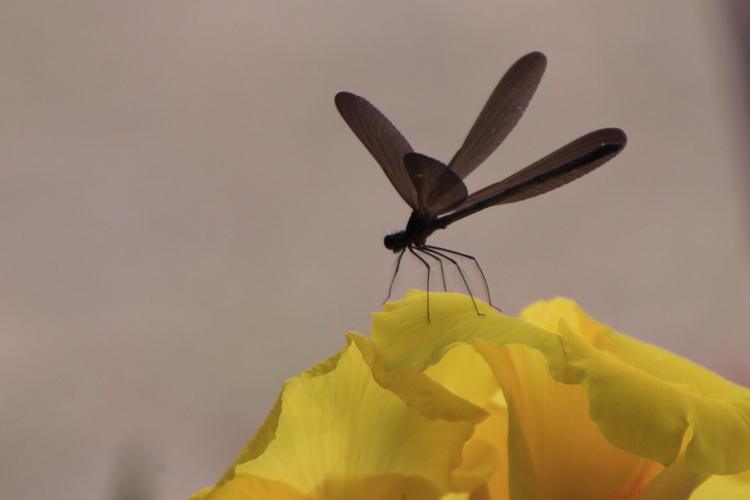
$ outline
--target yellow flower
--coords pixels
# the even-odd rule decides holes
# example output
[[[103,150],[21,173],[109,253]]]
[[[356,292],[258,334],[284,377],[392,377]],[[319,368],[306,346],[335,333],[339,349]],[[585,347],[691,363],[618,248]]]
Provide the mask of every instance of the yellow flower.
[[[259,431],[217,486],[194,495],[194,499],[468,499],[667,499],[750,498],[750,463],[750,392],[678,356],[619,334],[591,319],[570,300],[537,303],[514,319],[481,304],[479,317],[465,295],[431,293],[431,322],[426,322],[424,294],[413,291],[402,301],[385,305],[385,312],[374,314],[372,341],[350,332],[346,349],[285,384],[280,399]]]

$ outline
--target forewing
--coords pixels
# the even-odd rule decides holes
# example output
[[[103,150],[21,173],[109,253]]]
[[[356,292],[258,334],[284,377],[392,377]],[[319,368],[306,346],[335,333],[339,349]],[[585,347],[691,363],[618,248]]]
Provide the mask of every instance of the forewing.
[[[627,144],[627,136],[622,130],[614,128],[596,130],[575,140],[540,160],[505,179],[471,194],[457,210],[483,202],[476,210],[467,212],[466,215],[493,205],[512,203],[540,195],[564,185],[592,171],[616,156]]]
[[[494,90],[478,117],[463,144],[451,161],[449,165],[463,180],[496,150],[516,125],[524,113],[538,86],[546,68],[547,58],[542,52],[533,52],[520,58],[504,75]]]
[[[457,174],[446,165],[432,158],[416,153],[408,153],[404,158],[406,169],[417,191],[417,209],[422,213],[432,216],[436,216],[456,208],[465,200],[468,194],[466,186]]]
[[[403,162],[404,155],[413,151],[409,143],[390,121],[381,112],[365,99],[356,95],[345,92],[340,92],[335,97],[335,103],[339,112],[350,128],[380,165],[390,181],[399,194],[410,207],[417,209],[417,192],[407,172]]]

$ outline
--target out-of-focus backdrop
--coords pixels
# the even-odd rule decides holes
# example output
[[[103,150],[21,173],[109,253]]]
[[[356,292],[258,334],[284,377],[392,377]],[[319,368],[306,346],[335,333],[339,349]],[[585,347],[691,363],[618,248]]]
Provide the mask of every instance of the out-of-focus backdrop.
[[[482,264],[497,305],[512,314],[536,300],[560,295],[576,299],[590,314],[620,331],[684,355],[739,383],[750,386],[750,186],[748,113],[741,31],[736,22],[743,5],[689,0],[657,2],[327,1],[5,1],[0,8],[0,478],[4,498],[68,499],[183,498],[216,480],[263,421],[284,381],[340,349],[348,330],[369,331],[370,313],[381,308],[395,259],[381,244],[384,234],[404,227],[410,211],[334,109],[333,96],[343,89],[368,97],[396,124],[417,150],[447,162],[457,149],[499,77],[521,55],[537,49],[549,55],[548,71],[524,118],[505,143],[467,182],[471,190],[496,181],[581,135],[600,127],[617,126],[627,131],[630,143],[620,156],[596,172],[543,197],[482,212],[434,235],[431,242],[475,255]]]

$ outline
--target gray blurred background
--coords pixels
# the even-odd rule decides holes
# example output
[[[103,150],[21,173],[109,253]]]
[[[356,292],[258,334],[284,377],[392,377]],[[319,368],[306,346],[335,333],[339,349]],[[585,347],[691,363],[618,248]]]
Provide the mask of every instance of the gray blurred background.
[[[343,89],[368,97],[397,125],[417,150],[446,161],[454,154],[501,74],[521,55],[537,49],[549,55],[548,71],[526,115],[504,145],[467,182],[471,191],[504,177],[579,136],[600,127],[619,126],[630,135],[626,151],[605,167],[562,189],[522,203],[486,210],[434,235],[430,242],[475,255],[481,262],[497,304],[512,315],[535,300],[561,295],[576,299],[593,317],[637,338],[668,348],[745,385],[750,385],[750,168],[747,91],[740,15],[744,4],[675,0],[661,2],[321,1],[5,1],[0,6],[0,484],[5,498],[103,499],[180,499],[215,481],[252,435],[274,402],[283,382],[342,347],[347,330],[369,332],[370,313],[382,307],[395,257],[381,246],[384,234],[404,227],[410,211],[334,109],[333,96]]]

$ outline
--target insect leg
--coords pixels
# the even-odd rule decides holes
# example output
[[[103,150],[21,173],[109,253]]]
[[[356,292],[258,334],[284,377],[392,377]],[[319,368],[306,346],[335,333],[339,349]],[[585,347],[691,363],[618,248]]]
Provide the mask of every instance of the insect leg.
[[[430,284],[430,280],[431,268],[427,261],[418,254],[410,244],[408,248],[411,253],[416,257],[426,266],[427,270],[427,283],[426,287],[427,295],[427,314],[428,324],[430,321],[430,307],[429,300]],[[425,251],[421,247],[420,250]]]
[[[476,258],[470,255],[459,252],[442,247],[430,246],[429,248],[435,249],[443,252],[447,252],[456,255],[469,259],[474,262],[475,265],[479,271],[482,278],[485,290],[487,294],[488,301],[491,306],[501,312],[503,312],[492,304],[490,290],[484,273]]]
[[[397,259],[396,266],[392,279],[389,286],[389,290],[387,298],[383,302],[384,304],[390,299],[392,292],[393,285],[398,274],[400,267],[401,262],[406,249],[402,250]]]
[[[415,247],[415,251],[420,251],[424,254],[436,260],[440,267],[440,274],[442,281],[444,291],[447,292],[447,285],[445,276],[445,272],[443,262],[441,258],[428,251],[425,250],[424,247]]]
[[[480,316],[485,316],[479,312],[479,311],[467,280],[461,267],[456,260],[446,254],[441,252],[441,250],[446,250],[439,247],[425,246],[421,249],[425,252],[433,253],[441,257],[446,259],[452,263],[457,269],[462,280],[467,290],[472,302],[476,312]],[[458,254],[458,252],[454,252],[447,250],[448,252]]]

